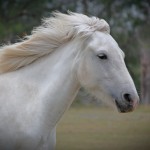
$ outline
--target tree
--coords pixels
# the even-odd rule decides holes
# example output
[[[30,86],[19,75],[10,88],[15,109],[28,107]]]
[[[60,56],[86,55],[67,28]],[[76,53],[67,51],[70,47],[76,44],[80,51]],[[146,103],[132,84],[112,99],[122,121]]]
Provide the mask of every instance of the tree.
[[[141,47],[141,56],[138,50],[138,46],[136,36],[136,29],[146,24],[150,18],[150,1],[148,0],[105,0],[31,0],[0,0],[0,44],[8,41],[15,42],[19,37],[23,37],[24,35],[29,34],[33,27],[35,27],[41,24],[41,18],[50,16],[52,11],[58,10],[65,13],[69,10],[75,12],[83,13],[90,16],[96,16],[104,19],[110,24],[111,30],[111,34],[116,40],[123,51],[125,51],[126,57],[125,61],[130,72],[138,89],[140,88],[140,59],[145,65],[145,60],[146,60],[145,56],[148,56],[147,52]],[[145,97],[144,91],[146,90],[147,82],[146,78],[144,76],[144,72],[143,70],[142,77],[142,95]],[[144,44],[139,44],[143,47]],[[141,66],[144,70],[144,65]],[[142,41],[145,43],[145,40]]]
[[[141,62],[141,93],[142,103],[145,104],[150,104],[150,41],[149,37],[150,33],[150,29],[149,28],[150,24],[148,24],[139,29],[137,35],[138,41],[140,45]]]

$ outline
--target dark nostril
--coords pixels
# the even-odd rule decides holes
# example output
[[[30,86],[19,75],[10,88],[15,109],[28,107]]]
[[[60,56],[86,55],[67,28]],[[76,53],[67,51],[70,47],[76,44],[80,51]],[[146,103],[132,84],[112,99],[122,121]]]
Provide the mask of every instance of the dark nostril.
[[[123,95],[125,100],[130,103],[134,102],[133,101],[131,95],[127,93],[126,93]]]

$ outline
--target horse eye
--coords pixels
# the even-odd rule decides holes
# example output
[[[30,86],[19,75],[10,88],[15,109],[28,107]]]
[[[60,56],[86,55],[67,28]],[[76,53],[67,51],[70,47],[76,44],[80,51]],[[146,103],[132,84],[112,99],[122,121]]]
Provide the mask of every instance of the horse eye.
[[[99,58],[105,60],[103,59],[107,59],[107,55],[105,54],[101,54],[97,55]]]

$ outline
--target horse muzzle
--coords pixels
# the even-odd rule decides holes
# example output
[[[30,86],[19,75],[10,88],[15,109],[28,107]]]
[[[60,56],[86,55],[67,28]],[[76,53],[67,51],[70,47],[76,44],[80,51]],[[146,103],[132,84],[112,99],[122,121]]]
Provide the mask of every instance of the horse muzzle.
[[[139,101],[139,100],[138,96],[132,96],[131,94],[125,93],[127,94],[123,94],[122,99],[121,101],[120,101],[116,99],[115,98],[115,102],[119,112],[124,113],[133,111],[136,107]]]

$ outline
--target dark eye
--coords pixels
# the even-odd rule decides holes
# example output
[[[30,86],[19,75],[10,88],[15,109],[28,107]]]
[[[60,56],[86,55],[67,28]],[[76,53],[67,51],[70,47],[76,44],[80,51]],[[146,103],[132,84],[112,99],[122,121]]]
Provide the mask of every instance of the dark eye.
[[[105,60],[103,59],[107,59],[107,55],[102,53],[103,54],[99,54],[97,55],[99,58]]]

